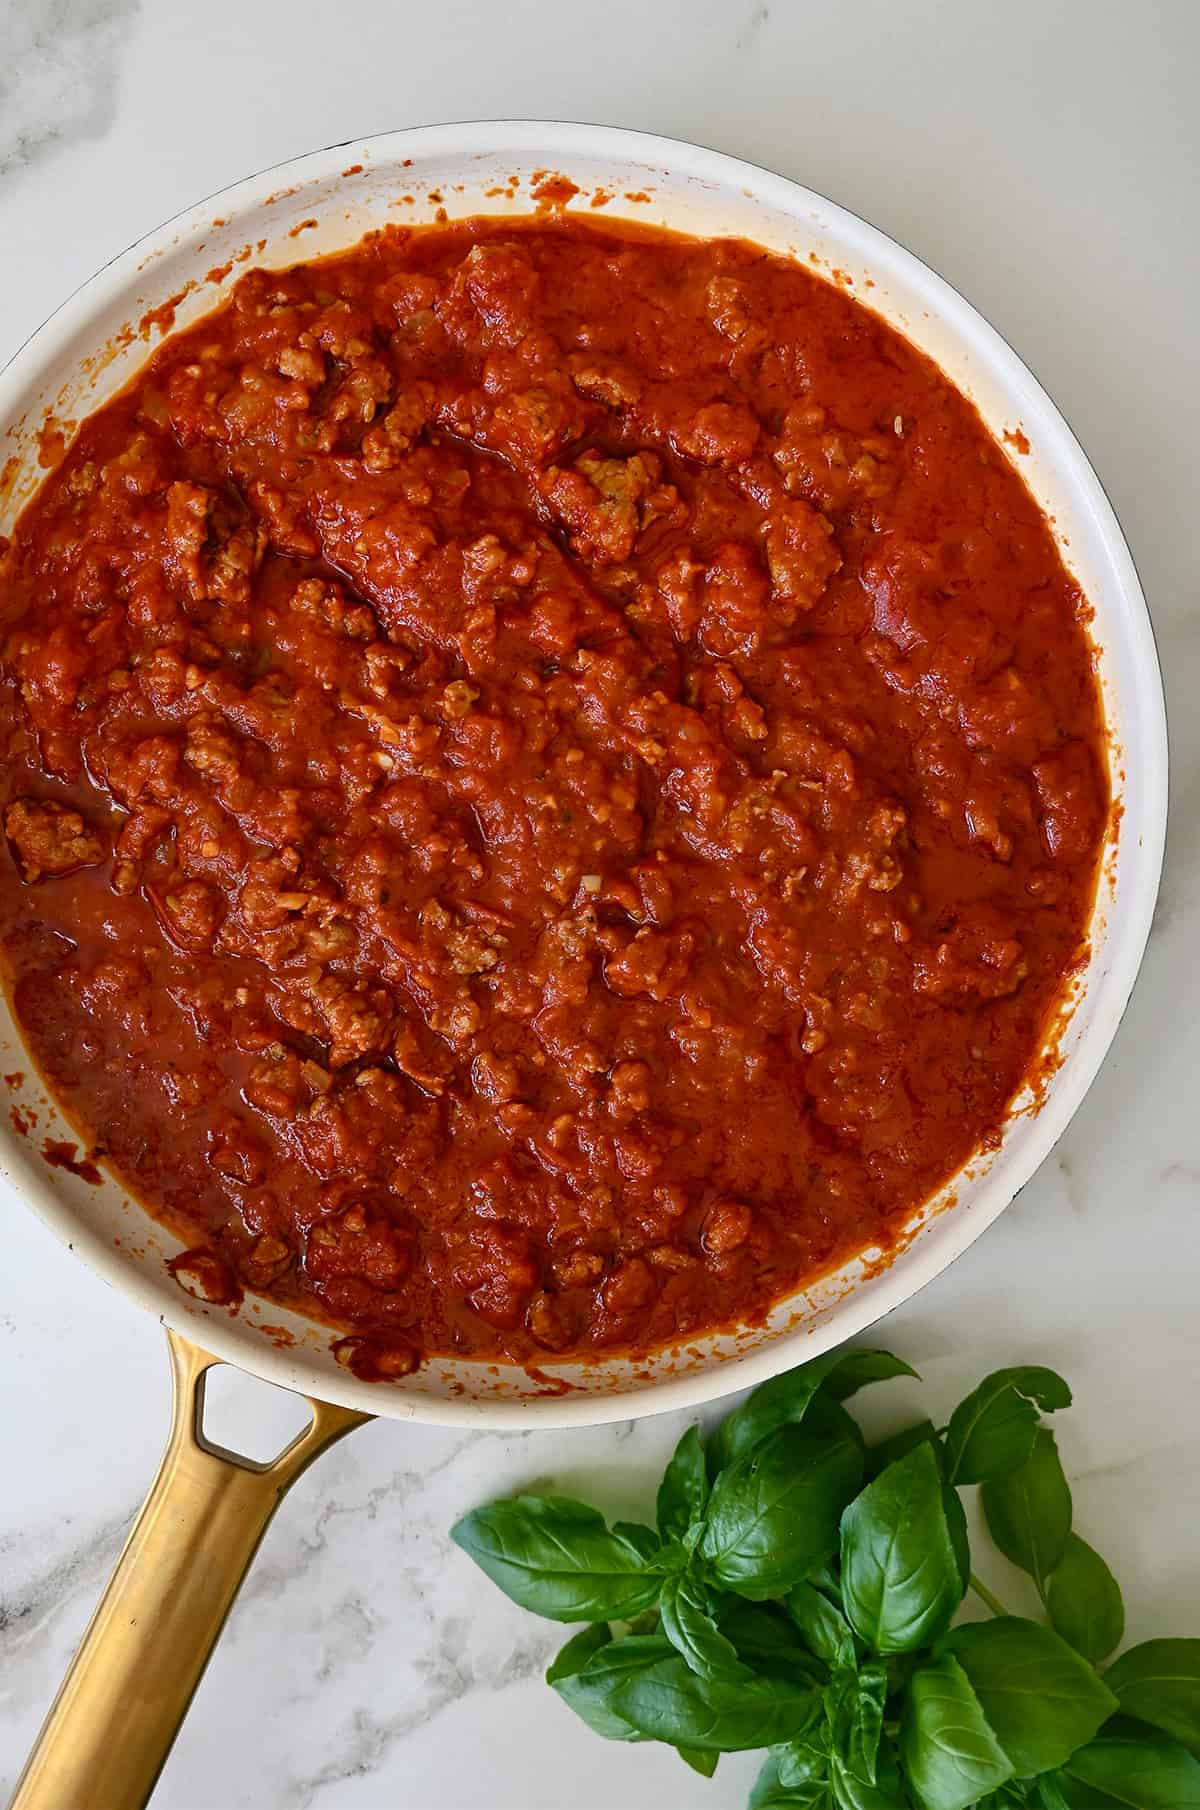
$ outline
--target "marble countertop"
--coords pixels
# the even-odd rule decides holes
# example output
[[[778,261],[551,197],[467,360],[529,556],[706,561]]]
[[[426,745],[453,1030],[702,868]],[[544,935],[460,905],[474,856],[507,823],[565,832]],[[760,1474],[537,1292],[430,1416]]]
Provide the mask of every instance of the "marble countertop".
[[[990,1366],[1023,1359],[1053,1363],[1075,1384],[1077,1405],[1060,1432],[1082,1532],[1108,1556],[1126,1586],[1132,1634],[1200,1632],[1195,1504],[1200,1495],[1200,1121],[1195,1097],[1200,1049],[1200,757],[1200,603],[1196,546],[1200,118],[1193,91],[1200,22],[1189,0],[1129,8],[1113,0],[907,0],[609,0],[603,11],[544,0],[484,9],[473,0],[332,9],[297,0],[203,7],[162,0],[0,0],[5,56],[0,85],[0,359],[110,255],[199,196],[305,149],[410,122],[507,115],[594,119],[693,138],[785,171],[869,217],[925,257],[983,309],[1038,372],[1087,446],[1126,528],[1155,617],[1173,718],[1174,816],[1166,879],[1142,977],[1110,1058],[1060,1147],[993,1231],[878,1332],[926,1375],[922,1405],[941,1413]],[[552,1484],[624,1513],[645,1513],[653,1478],[684,1423],[670,1417],[563,1435],[468,1435],[380,1422],[361,1429],[308,1472],[278,1515],[158,1788],[158,1810],[561,1810],[632,1810],[741,1805],[754,1761],[732,1759],[706,1784],[664,1750],[600,1743],[547,1692],[539,1677],[561,1631],[512,1609],[448,1543],[447,1527],[466,1507],[513,1486]],[[0,1789],[11,1785],[151,1475],[166,1426],[168,1379],[160,1329],[86,1273],[28,1214],[6,1223],[0,1301]],[[250,1383],[226,1407],[243,1429],[270,1423],[278,1407]],[[867,1406],[879,1426],[900,1418],[913,1391],[892,1383]]]

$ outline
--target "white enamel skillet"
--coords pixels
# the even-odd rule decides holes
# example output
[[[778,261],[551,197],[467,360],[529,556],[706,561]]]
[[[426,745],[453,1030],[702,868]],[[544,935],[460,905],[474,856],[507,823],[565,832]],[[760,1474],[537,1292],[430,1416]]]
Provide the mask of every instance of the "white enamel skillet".
[[[38,1151],[43,1135],[71,1138],[31,1068],[6,1003],[0,1000],[2,1066],[27,1075],[14,1104],[34,1105],[40,1117],[36,1143],[0,1123],[0,1188],[32,1207],[89,1266],[171,1329],[177,1411],[166,1460],[13,1800],[25,1810],[118,1810],[145,1802],[265,1525],[289,1483],[323,1446],[369,1414],[478,1427],[568,1427],[692,1406],[774,1375],[861,1331],[934,1277],[983,1232],[1035,1171],[1078,1107],[1114,1036],[1140,964],[1157,892],[1166,826],[1167,750],[1162,686],[1148,613],[1130,554],[1095,471],[1055,405],[1002,337],[942,279],[880,231],[792,181],[702,148],[652,136],[586,125],[502,121],[412,129],[323,150],[265,172],[213,196],[146,237],[99,272],[37,331],[0,375],[0,423],[11,424],[0,487],[0,534],[6,533],[43,475],[36,454],[47,416],[67,423],[92,411],[126,383],[156,343],[165,303],[176,327],[211,309],[246,263],[280,266],[348,246],[379,222],[528,213],[546,172],[567,176],[581,191],[573,204],[599,221],[619,215],[700,235],[747,238],[836,278],[934,359],[975,404],[997,440],[1030,447],[1013,455],[1094,609],[1093,635],[1110,736],[1116,812],[1091,925],[1091,951],[1043,1098],[1016,1101],[998,1148],[971,1161],[914,1220],[903,1248],[886,1266],[871,1252],[776,1308],[766,1323],[644,1359],[547,1365],[538,1372],[439,1359],[393,1384],[364,1384],[334,1361],[329,1331],[252,1297],[237,1314],[184,1294],[165,1266],[179,1246],[110,1178],[97,1186],[46,1165]],[[314,1423],[289,1452],[265,1469],[209,1447],[200,1430],[203,1373],[213,1361],[229,1362],[313,1400]]]

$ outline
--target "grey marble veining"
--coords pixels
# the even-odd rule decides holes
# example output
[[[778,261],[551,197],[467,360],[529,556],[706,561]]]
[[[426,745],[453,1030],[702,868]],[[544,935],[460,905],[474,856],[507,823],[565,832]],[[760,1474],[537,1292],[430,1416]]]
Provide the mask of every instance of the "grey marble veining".
[[[22,169],[54,149],[100,138],[112,126],[118,101],[117,83],[121,54],[140,10],[140,0],[50,0],[49,5],[29,4],[29,0],[7,0],[0,17],[3,59],[0,63],[0,180],[12,181]]]

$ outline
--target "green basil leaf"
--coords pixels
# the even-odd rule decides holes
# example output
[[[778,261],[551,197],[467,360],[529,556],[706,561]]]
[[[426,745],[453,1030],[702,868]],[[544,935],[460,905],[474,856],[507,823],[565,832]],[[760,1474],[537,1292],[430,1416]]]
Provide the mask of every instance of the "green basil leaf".
[[[669,1643],[660,1635],[637,1635],[614,1641],[603,1641],[577,1670],[576,1661],[583,1656],[583,1636],[577,1636],[563,1648],[546,1677],[561,1698],[594,1732],[608,1739],[636,1742],[647,1738],[613,1707],[613,1698],[618,1684],[632,1672],[645,1670],[674,1652]]]
[[[1124,1633],[1124,1607],[1120,1588],[1104,1560],[1076,1534],[1071,1533],[1059,1563],[1047,1582],[1046,1606],[1055,1630],[1089,1661],[1099,1663],[1119,1645]]]
[[[1003,1785],[979,1801],[978,1810],[1013,1810],[1014,1806],[1025,1806],[1029,1803],[1028,1788],[1030,1782],[1014,1780]]]
[[[1162,1730],[1193,1749],[1200,1749],[1200,1639],[1161,1639],[1149,1640],[1122,1653],[1105,1674],[1105,1684],[1116,1693],[1124,1713]]]
[[[1037,1781],[1038,1793],[1037,1803],[1045,1810],[1129,1810],[1124,1801],[1059,1772],[1044,1775]]]
[[[1054,1411],[1071,1406],[1071,1391],[1063,1379],[1051,1370],[1036,1366],[1018,1366],[993,1372],[953,1411],[948,1428],[946,1444],[949,1480],[957,1484],[982,1482],[1007,1474],[1023,1465],[1031,1454],[1041,1411]]]
[[[813,1654],[831,1668],[857,1666],[857,1653],[850,1624],[832,1602],[810,1583],[802,1582],[794,1587],[784,1599],[785,1607],[803,1636],[806,1644]]]
[[[838,1566],[832,1554],[808,1573],[806,1582],[829,1598],[836,1606],[841,1604],[841,1586]]]
[[[1095,1786],[1070,1778],[1065,1772],[1041,1775],[1037,1782],[1038,1792],[1037,1802],[1046,1810],[1128,1810],[1127,1801],[1098,1790]]]
[[[979,1810],[1014,1810],[1014,1805],[1028,1805],[1033,1779],[1010,1779],[1007,1785],[1003,1785],[979,1800]]]
[[[677,1746],[676,1751],[682,1761],[692,1770],[707,1778],[711,1778],[715,1773],[720,1757],[718,1753]]]
[[[828,1726],[818,1722],[803,1735],[786,1744],[775,1749],[780,1783],[790,1788],[813,1784],[826,1785],[828,1781],[830,1754]]]
[[[684,1575],[667,1579],[663,1584],[659,1602],[661,1630],[692,1670],[702,1677],[713,1678],[743,1679],[752,1676],[750,1669],[739,1660],[735,1646],[719,1629],[703,1603],[693,1581]]]
[[[984,1483],[981,1493],[983,1509],[992,1538],[1006,1558],[1033,1577],[1044,1595],[1046,1582],[1063,1558],[1071,1530],[1072,1504],[1070,1491],[1060,1462],[1053,1434],[1046,1427],[1036,1430],[1032,1452],[1021,1468]]]
[[[784,1594],[836,1547],[840,1513],[862,1479],[862,1451],[842,1435],[820,1436],[802,1427],[784,1425],[721,1472],[713,1488],[698,1549],[719,1584],[752,1599],[766,1599]]]
[[[907,1810],[910,1801],[904,1790],[896,1760],[890,1742],[886,1741],[880,1746],[875,1779],[870,1781],[858,1773],[836,1752],[831,1761],[831,1780],[836,1810]]]
[[[922,1662],[921,1651],[890,1655],[884,1661],[888,1679],[888,1696],[897,1696],[902,1693],[912,1675],[919,1667]]]
[[[655,1530],[644,1524],[621,1521],[615,1521],[612,1525],[612,1534],[628,1548],[636,1552],[646,1566],[653,1566],[657,1570],[686,1565],[686,1552],[682,1550],[678,1542],[661,1540]]]
[[[896,1365],[885,1374],[915,1374],[887,1353],[833,1351],[825,1353],[805,1365],[759,1386],[716,1428],[707,1444],[709,1476],[713,1476],[783,1425],[802,1422],[818,1390],[825,1384],[838,1391],[837,1373],[844,1368],[850,1385],[843,1391],[848,1394],[874,1378],[864,1375],[869,1363]]]
[[[573,1676],[580,1672],[598,1650],[612,1641],[612,1632],[608,1623],[601,1622],[588,1625],[568,1640],[560,1650],[545,1673],[545,1682],[553,1687],[560,1679]]]
[[[826,1785],[819,1781],[789,1787],[780,1780],[778,1753],[769,1754],[759,1773],[748,1801],[748,1810],[826,1810],[831,1801]]]
[[[873,1784],[877,1782],[877,1762],[882,1734],[887,1685],[886,1671],[882,1664],[874,1663],[861,1667],[854,1682],[851,1697],[853,1708],[847,1741],[843,1745],[843,1757],[850,1769],[856,1776]]]
[[[877,1382],[903,1377],[921,1380],[918,1373],[911,1366],[891,1353],[882,1350],[852,1349],[842,1353],[840,1361],[827,1376],[822,1387],[838,1401],[845,1400],[863,1388]]]
[[[965,1512],[957,1490],[951,1484],[943,1484],[942,1502],[952,1546],[955,1554],[962,1594],[966,1593],[970,1578],[971,1559],[969,1536]]]
[[[649,1529],[608,1529],[601,1515],[583,1503],[564,1497],[524,1495],[490,1504],[467,1515],[451,1529],[451,1537],[510,1598],[528,1610],[553,1620],[572,1622],[587,1620],[630,1620],[657,1601],[661,1579],[647,1568],[658,1542]]]
[[[906,1688],[900,1735],[900,1752],[908,1779],[926,1810],[967,1810],[977,1799],[1014,1776],[1014,1769],[988,1724],[967,1676],[952,1654],[946,1653],[915,1671]]]
[[[843,1668],[834,1673],[824,1693],[827,1725],[831,1735],[831,1748],[848,1772],[864,1783],[875,1784],[888,1683],[884,1663],[872,1661],[857,1669]]]
[[[772,1671],[788,1670],[816,1684],[824,1679],[824,1669],[797,1637],[796,1626],[773,1607],[735,1598],[728,1607],[721,1610],[717,1618],[720,1630],[734,1645],[740,1657],[752,1664],[753,1669]]]
[[[665,1471],[657,1496],[657,1526],[662,1537],[683,1540],[691,1525],[703,1515],[709,1491],[705,1454],[698,1426],[687,1428],[679,1441]]]
[[[612,1706],[618,1715],[645,1736],[674,1745],[719,1752],[737,1751],[785,1742],[807,1725],[818,1711],[819,1699],[811,1683],[782,1676],[759,1675],[736,1681],[700,1678],[674,1651],[651,1666],[629,1670],[612,1693]],[[611,1649],[602,1649],[597,1659],[624,1644],[616,1641]]]
[[[924,1420],[900,1430],[869,1448],[867,1452],[867,1475],[871,1480],[889,1465],[905,1455],[917,1445],[927,1443],[933,1448],[940,1464],[943,1456],[941,1444],[937,1430],[932,1421]]]
[[[866,1442],[859,1423],[838,1400],[822,1387],[813,1398],[803,1422],[805,1432],[829,1438],[838,1438],[854,1445],[860,1453],[865,1467]]]
[[[1093,1806],[1115,1804],[1133,1810],[1200,1810],[1200,1761],[1181,1743],[1161,1731],[1119,1716],[1095,1739],[1075,1753],[1062,1769],[1065,1777],[1064,1793],[1072,1810],[1093,1810]]]
[[[781,1426],[802,1421],[821,1383],[840,1360],[841,1353],[832,1350],[801,1367],[774,1378],[758,1387],[714,1429],[707,1442],[707,1459],[709,1474],[712,1478]]]
[[[881,1473],[846,1509],[841,1525],[841,1582],[845,1610],[852,1627],[871,1649],[884,1654],[910,1650],[928,1643],[947,1626],[963,1595],[958,1561],[947,1523],[938,1466],[929,1445],[921,1444]]]
[[[938,1651],[952,1654],[967,1676],[988,1723],[1019,1776],[1035,1775],[1062,1766],[1076,1749],[1091,1739],[1117,1708],[1117,1700],[1086,1661],[1054,1633],[1034,1621],[1005,1616],[956,1628],[941,1640]]]

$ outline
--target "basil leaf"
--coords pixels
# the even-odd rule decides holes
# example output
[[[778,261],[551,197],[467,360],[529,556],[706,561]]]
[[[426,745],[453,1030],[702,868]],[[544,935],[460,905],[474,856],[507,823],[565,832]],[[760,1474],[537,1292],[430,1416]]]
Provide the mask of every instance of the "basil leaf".
[[[1046,1581],[1063,1559],[1071,1529],[1072,1505],[1070,1490],[1061,1467],[1054,1435],[1046,1428],[1036,1430],[1032,1452],[1021,1468],[984,1483],[981,1494],[983,1509],[994,1542],[1006,1558],[1033,1577],[1044,1595]]]
[[[720,1473],[712,1490],[698,1550],[721,1585],[756,1600],[784,1594],[837,1546],[840,1513],[862,1479],[862,1450],[840,1435],[822,1437],[798,1426],[783,1426]]]
[[[948,1624],[963,1595],[958,1562],[946,1519],[939,1468],[930,1448],[923,1443],[882,1472],[846,1509],[841,1526],[841,1585],[846,1613],[855,1632],[875,1651],[886,1654],[913,1649],[934,1639]]]
[[[1050,1810],[1128,1810],[1127,1802],[1072,1778],[1060,1772],[1055,1774],[1044,1774],[1038,1782],[1038,1803]],[[1050,1795],[1047,1795],[1047,1781],[1051,1782]]]
[[[812,1653],[831,1668],[856,1666],[857,1652],[849,1623],[833,1603],[810,1583],[804,1582],[795,1586],[784,1599],[786,1607]]]
[[[1041,1411],[1054,1411],[1071,1406],[1071,1392],[1064,1380],[1053,1371],[1037,1366],[1019,1366],[993,1372],[953,1411],[947,1432],[947,1461],[950,1481],[960,1484],[975,1483],[997,1478],[1020,1467],[1030,1457]]]
[[[1071,1778],[1063,1772],[1042,1775],[1038,1782],[1038,1803],[1046,1810],[1129,1810],[1129,1800],[1100,1791],[1094,1786]]]
[[[876,1776],[873,1781],[863,1778],[836,1752],[831,1761],[831,1780],[836,1810],[908,1810],[909,1800],[903,1788],[898,1767],[890,1743],[885,1741],[879,1751]]]
[[[906,1687],[909,1680],[922,1662],[922,1655],[919,1651],[887,1656],[885,1663],[887,1673],[889,1696],[899,1696]]]
[[[919,1374],[911,1366],[891,1353],[882,1350],[852,1349],[842,1353],[840,1361],[824,1380],[823,1388],[838,1401],[844,1400],[870,1384],[904,1376],[920,1381]]]
[[[1189,1747],[1200,1749],[1200,1639],[1154,1639],[1134,1647],[1121,1654],[1105,1674],[1105,1684],[1116,1693],[1124,1712],[1175,1737]]]
[[[715,1773],[719,1760],[719,1754],[681,1746],[675,1749],[681,1760],[692,1770],[707,1778],[711,1778]]]
[[[1120,1588],[1104,1560],[1074,1532],[1067,1541],[1063,1556],[1049,1579],[1046,1592],[1046,1606],[1055,1630],[1089,1661],[1097,1663],[1105,1658],[1119,1645],[1124,1633],[1124,1608]]]
[[[957,1491],[951,1484],[944,1484],[942,1490],[942,1502],[948,1530],[955,1555],[962,1595],[966,1594],[969,1583],[971,1562],[969,1536],[965,1512]]]
[[[772,1671],[789,1670],[816,1683],[822,1681],[824,1674],[818,1662],[798,1638],[794,1624],[771,1607],[736,1598],[718,1616],[719,1629],[734,1645],[740,1657],[753,1663],[754,1669]]]
[[[939,1653],[951,1653],[967,1676],[988,1723],[1019,1776],[1035,1775],[1062,1766],[1076,1749],[1091,1739],[1117,1708],[1117,1700],[1087,1662],[1054,1633],[1035,1622],[1015,1617],[1003,1617],[955,1628],[940,1641]]]
[[[904,1428],[868,1449],[867,1456],[867,1476],[873,1478],[889,1465],[905,1455],[917,1445],[928,1442],[941,1463],[942,1457],[942,1448],[937,1430],[932,1421],[924,1420]]]
[[[1094,1740],[1075,1753],[1064,1767],[1064,1792],[1071,1810],[1093,1810],[1093,1806],[1114,1804],[1134,1810],[1200,1810],[1200,1763],[1184,1745],[1162,1732],[1119,1716]]]
[[[782,1426],[800,1422],[824,1379],[840,1360],[841,1353],[834,1351],[825,1353],[803,1366],[760,1385],[714,1429],[707,1443],[708,1474],[713,1478],[752,1447]]]
[[[778,1754],[772,1753],[767,1758],[759,1773],[749,1798],[747,1810],[828,1810],[831,1800],[826,1785],[819,1780],[795,1786],[787,1786],[780,1780]]]
[[[737,1751],[785,1742],[812,1720],[820,1700],[810,1683],[781,1676],[760,1675],[737,1681],[699,1678],[674,1651],[652,1665],[627,1671],[612,1693],[612,1706],[618,1715],[645,1736],[674,1745],[713,1751]],[[615,1642],[612,1649],[602,1649],[597,1659],[625,1643]]]
[[[838,1756],[848,1771],[867,1783],[874,1784],[888,1685],[884,1663],[872,1661],[860,1669],[842,1668],[834,1673],[824,1692],[827,1725],[830,1731],[832,1752]]]
[[[663,1542],[654,1530],[644,1524],[621,1521],[615,1521],[612,1525],[612,1534],[638,1555],[647,1567],[654,1566],[657,1570],[675,1563],[682,1565],[686,1562],[686,1555],[675,1541]]]
[[[1029,1803],[1028,1792],[1028,1781],[1010,1781],[979,1801],[978,1810],[1013,1810],[1013,1806],[1025,1806]]]
[[[832,1555],[810,1570],[806,1581],[814,1588],[826,1596],[838,1606],[841,1601],[841,1587],[838,1567]]]
[[[660,1635],[630,1636],[618,1641],[602,1640],[590,1656],[584,1657],[584,1638],[595,1630],[586,1630],[564,1646],[546,1677],[560,1697],[594,1732],[608,1739],[636,1742],[647,1738],[612,1706],[617,1685],[632,1671],[645,1670],[673,1652],[669,1643]]]
[[[589,1625],[570,1638],[560,1650],[545,1673],[545,1682],[553,1686],[558,1683],[560,1679],[577,1675],[600,1648],[610,1643],[613,1637],[608,1623],[600,1622]]]
[[[979,1800],[979,1810],[1012,1810],[1013,1805],[1027,1805],[1030,1800],[1030,1781],[1026,1779],[1010,1779],[1007,1785],[1003,1785]]]
[[[877,1779],[877,1759],[879,1755],[887,1690],[886,1672],[882,1664],[872,1663],[859,1670],[852,1689],[852,1712],[848,1740],[843,1745],[843,1757],[853,1773],[875,1785]]]
[[[702,1602],[692,1580],[684,1576],[676,1576],[664,1581],[659,1602],[661,1630],[690,1668],[701,1677],[739,1679],[752,1677],[750,1669],[739,1660],[735,1646],[719,1629]]]
[[[915,1671],[907,1686],[900,1730],[900,1750],[906,1773],[925,1810],[963,1810],[1014,1775],[1014,1769],[991,1730],[964,1671],[952,1655],[946,1653]]]
[[[838,1438],[855,1446],[861,1455],[865,1466],[866,1443],[860,1426],[844,1406],[822,1387],[813,1398],[803,1422],[805,1432],[829,1438]]]
[[[824,1353],[805,1365],[759,1386],[716,1428],[708,1443],[708,1468],[711,1477],[783,1425],[802,1422],[819,1388],[830,1383],[835,1391],[842,1386],[847,1395],[874,1378],[864,1375],[869,1363],[897,1365],[885,1374],[915,1374],[887,1353],[834,1351]],[[836,1374],[844,1368],[848,1386],[837,1384]]]
[[[528,1610],[557,1621],[632,1619],[657,1601],[661,1578],[646,1569],[658,1543],[648,1529],[608,1529],[601,1515],[583,1503],[564,1497],[524,1495],[490,1504],[467,1515],[452,1528],[451,1537],[510,1598]]]
[[[683,1540],[691,1525],[703,1515],[709,1491],[705,1454],[698,1426],[691,1426],[682,1435],[668,1464],[657,1494],[657,1526],[662,1537]]]
[[[786,1744],[775,1749],[780,1783],[790,1788],[813,1784],[826,1785],[828,1781],[830,1755],[829,1750],[829,1730],[826,1724],[818,1724],[803,1735]]]

